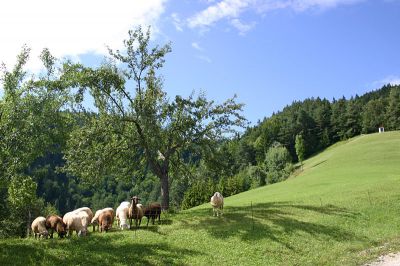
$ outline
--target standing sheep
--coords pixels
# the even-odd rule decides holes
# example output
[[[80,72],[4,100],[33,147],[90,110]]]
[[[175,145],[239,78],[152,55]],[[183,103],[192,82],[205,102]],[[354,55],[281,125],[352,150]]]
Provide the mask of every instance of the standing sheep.
[[[147,207],[144,208],[144,216],[148,217],[147,218],[147,226],[148,226],[150,218],[152,220],[152,224],[154,225],[155,219],[158,218],[158,222],[160,223],[161,207],[161,206],[159,203],[155,202],[154,203],[150,203]]]
[[[46,224],[46,229],[49,230],[50,234],[50,238],[53,238],[53,234],[55,230],[57,232],[59,237],[62,238],[64,237],[67,231],[66,230],[66,225],[63,221],[61,217],[56,215],[49,215],[51,216],[47,216],[45,226]]]
[[[223,213],[224,201],[222,194],[218,192],[215,192],[213,196],[211,197],[210,204],[212,205],[213,209],[213,216],[217,216],[217,218],[220,214],[222,216]]]
[[[46,228],[46,218],[44,217],[38,216],[32,223],[31,228],[34,235],[35,239],[38,238],[40,239],[41,236],[47,239],[48,235],[48,232]]]
[[[129,209],[129,213],[130,225],[132,228],[132,219],[136,220],[135,221],[135,226],[138,227],[140,226],[142,218],[144,215],[143,207],[142,204],[139,204],[140,197],[134,196],[131,199],[131,204]]]
[[[116,211],[116,217],[118,226],[123,230],[125,229],[129,229],[130,228],[128,222],[127,224],[127,220],[129,215],[130,202],[126,201],[124,202],[122,202]]]

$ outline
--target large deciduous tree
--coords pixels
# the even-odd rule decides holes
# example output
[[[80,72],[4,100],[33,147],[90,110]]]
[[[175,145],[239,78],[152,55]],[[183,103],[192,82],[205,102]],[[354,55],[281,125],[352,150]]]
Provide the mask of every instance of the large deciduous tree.
[[[30,213],[36,202],[36,191],[37,185],[33,176],[27,175],[27,169],[36,159],[60,147],[64,138],[65,116],[61,111],[64,101],[58,92],[46,87],[47,83],[53,78],[54,64],[54,59],[45,48],[41,54],[41,58],[47,70],[45,74],[37,78],[28,76],[24,67],[29,58],[30,49],[24,46],[12,70],[8,70],[4,64],[1,65],[1,82],[3,89],[3,95],[0,99],[0,200],[0,204],[6,207],[0,208],[0,227],[4,227],[3,223],[10,219],[14,227],[19,228],[24,224],[29,228],[30,224]]]
[[[108,49],[112,58],[107,64],[95,69],[75,64],[65,64],[63,80],[69,80],[72,87],[79,88],[80,96],[88,89],[97,109],[94,115],[88,116],[86,123],[73,132],[69,142],[69,148],[65,156],[67,163],[66,170],[91,183],[105,175],[132,177],[140,169],[148,169],[160,179],[162,203],[164,210],[169,208],[169,189],[170,175],[184,169],[184,165],[188,163],[188,158],[181,153],[200,153],[204,156],[211,154],[216,140],[222,139],[237,126],[243,126],[245,120],[240,114],[242,104],[237,104],[234,97],[219,105],[207,100],[203,93],[197,96],[193,94],[188,97],[177,96],[170,100],[163,89],[162,78],[156,73],[164,64],[166,54],[171,51],[170,45],[150,47],[150,28],[145,33],[140,27],[129,32],[129,38],[124,41],[125,51]]]

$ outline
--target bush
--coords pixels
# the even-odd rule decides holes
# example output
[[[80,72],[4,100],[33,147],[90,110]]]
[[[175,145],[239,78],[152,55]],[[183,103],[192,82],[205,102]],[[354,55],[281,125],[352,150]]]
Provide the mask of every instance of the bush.
[[[274,183],[279,182],[286,179],[290,174],[293,170],[293,166],[291,162],[291,158],[289,153],[287,149],[281,145],[277,145],[270,148],[269,149],[266,154],[265,164],[267,169],[268,174],[267,175],[268,183]]]
[[[198,180],[185,192],[181,207],[183,209],[188,209],[199,205],[208,202],[213,194],[214,194],[215,186],[212,181],[210,179],[206,180]]]

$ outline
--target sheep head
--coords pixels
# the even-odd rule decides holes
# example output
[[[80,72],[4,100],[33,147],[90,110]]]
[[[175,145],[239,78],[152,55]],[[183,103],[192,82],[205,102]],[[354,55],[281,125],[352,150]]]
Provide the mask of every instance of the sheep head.
[[[132,203],[131,205],[133,205],[134,203],[134,205],[138,204],[141,199],[137,196],[133,196],[131,199]]]

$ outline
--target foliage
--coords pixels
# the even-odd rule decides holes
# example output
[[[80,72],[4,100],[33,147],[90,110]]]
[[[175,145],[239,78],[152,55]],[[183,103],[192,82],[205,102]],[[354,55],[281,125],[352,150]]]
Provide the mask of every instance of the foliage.
[[[299,135],[296,135],[295,144],[296,153],[299,161],[301,161],[300,162],[302,166],[305,156],[305,147],[304,140],[301,134],[297,134]]]
[[[129,31],[129,39],[124,41],[126,53],[109,49],[110,55],[119,63],[127,68],[120,69],[112,62],[97,69],[92,69],[78,64],[65,66],[64,73],[65,79],[72,79],[73,86],[79,86],[81,95],[87,87],[98,110],[98,115],[91,117],[83,127],[76,128],[69,142],[65,157],[67,162],[66,171],[92,182],[99,181],[102,175],[112,175],[117,177],[122,174],[131,179],[136,170],[150,169],[152,173],[160,179],[162,203],[163,207],[169,209],[169,178],[172,173],[178,174],[186,163],[182,156],[185,151],[198,152],[205,156],[212,152],[216,141],[233,131],[232,126],[242,126],[244,119],[239,113],[243,105],[235,103],[235,97],[221,104],[216,104],[212,101],[208,101],[203,94],[196,96],[192,95],[186,98],[179,96],[170,101],[162,87],[162,79],[155,73],[164,65],[165,55],[171,51],[170,45],[150,47],[150,29],[144,33],[140,27],[133,31]]]
[[[211,180],[207,180],[207,181],[200,179],[199,179],[185,192],[182,203],[182,209],[188,209],[202,204],[209,201],[211,197],[214,193],[215,191],[214,186]]]
[[[279,144],[278,144],[268,149],[266,156],[265,163],[268,173],[268,183],[275,183],[283,180],[287,178],[290,174],[292,170],[291,158],[289,153],[287,149]]]

